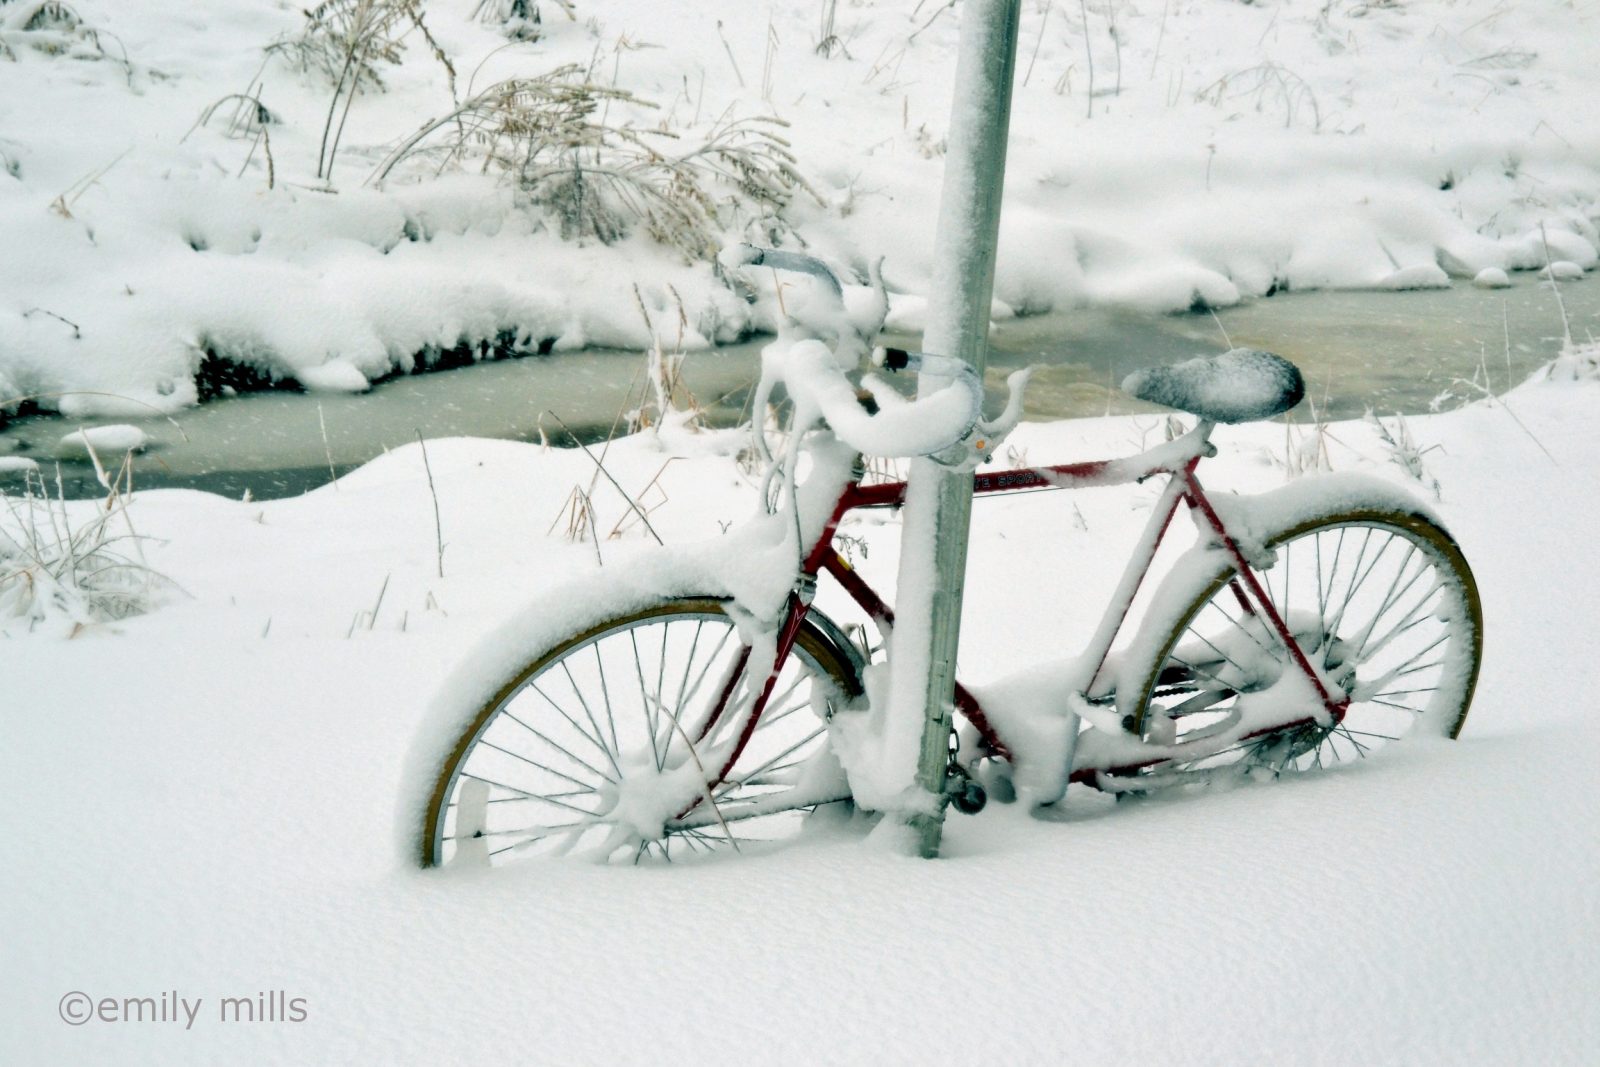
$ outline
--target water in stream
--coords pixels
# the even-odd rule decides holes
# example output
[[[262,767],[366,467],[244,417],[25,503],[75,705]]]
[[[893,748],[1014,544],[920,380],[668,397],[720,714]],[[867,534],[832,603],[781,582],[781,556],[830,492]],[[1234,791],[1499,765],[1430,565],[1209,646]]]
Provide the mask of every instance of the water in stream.
[[[1326,291],[1283,294],[1215,313],[1153,315],[1106,309],[1083,309],[1003,322],[991,338],[989,384],[998,398],[1005,374],[1031,363],[1038,367],[1028,394],[1027,417],[1043,420],[1141,409],[1111,387],[1134,368],[1220,351],[1230,343],[1276,351],[1300,365],[1320,412],[1336,419],[1358,416],[1369,407],[1385,412],[1426,412],[1447,393],[1446,408],[1478,394],[1468,381],[1485,381],[1498,394],[1556,355],[1563,331],[1560,312],[1550,287],[1525,276],[1510,289],[1486,292],[1467,285],[1421,292]],[[84,425],[131,421],[146,432],[152,445],[135,459],[135,487],[179,486],[266,499],[296,494],[328,482],[331,466],[341,473],[416,438],[458,435],[538,440],[542,428],[553,442],[602,439],[618,425],[619,414],[640,396],[643,360],[639,353],[593,350],[496,362],[391,380],[364,394],[255,393],[217,401],[177,414],[175,426],[164,418],[87,420]],[[683,377],[714,423],[731,424],[740,419],[765,338],[687,356]],[[81,423],[50,416],[16,419],[0,430],[0,453],[34,457],[53,475],[55,443]],[[1600,283],[1588,279],[1561,286],[1574,337],[1600,336]],[[60,464],[68,496],[100,494],[87,463]],[[20,475],[0,472],[0,489],[20,488]],[[891,339],[914,347],[914,336]],[[1294,415],[1310,417],[1304,404]]]

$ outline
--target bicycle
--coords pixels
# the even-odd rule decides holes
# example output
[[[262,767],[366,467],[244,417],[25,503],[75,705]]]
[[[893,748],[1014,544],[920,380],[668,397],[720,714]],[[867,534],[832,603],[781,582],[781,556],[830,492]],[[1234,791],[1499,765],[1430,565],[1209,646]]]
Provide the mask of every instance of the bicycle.
[[[863,396],[844,372],[884,321],[847,324],[839,279],[815,258],[744,248],[730,265],[760,264],[816,277],[836,312],[821,325],[799,325],[767,350],[755,421],[781,379],[795,408],[821,427],[797,418],[786,453],[776,460],[756,433],[767,462],[767,518],[801,549],[764,618],[730,596],[627,589],[564,633],[548,632],[514,657],[501,657],[493,696],[451,712],[448,752],[429,751],[419,850],[423,865],[494,862],[525,854],[583,854],[595,859],[664,857],[789,836],[823,813],[848,811],[856,792],[843,762],[868,716],[872,648],[814,607],[818,579],[827,574],[882,634],[893,634],[894,611],[834,546],[840,522],[852,510],[903,506],[907,483],[866,480],[863,454],[884,443],[885,427],[920,438],[914,450],[954,467],[976,469],[1018,421],[1025,374],[1013,377],[1005,415],[982,420],[983,389],[969,367],[941,356],[878,348],[873,359],[887,371],[916,369],[947,384],[908,401],[875,388]],[[957,716],[944,794],[960,811],[978,811],[989,796],[1055,804],[1075,782],[1113,793],[1136,793],[1256,774],[1275,776],[1357,758],[1417,730],[1454,739],[1464,724],[1481,664],[1483,621],[1477,586],[1460,548],[1427,507],[1387,482],[1345,474],[1302,480],[1255,498],[1209,497],[1196,475],[1217,425],[1275,417],[1301,400],[1304,382],[1291,363],[1268,353],[1240,349],[1131,375],[1124,390],[1196,417],[1188,433],[1131,457],[974,473],[975,496],[1167,480],[1088,647],[1063,671],[1056,691],[1025,709],[989,707],[958,681],[953,698]],[[1164,576],[1136,625],[1128,615],[1181,503],[1202,535]],[[796,475],[803,442],[812,470],[802,483]]]

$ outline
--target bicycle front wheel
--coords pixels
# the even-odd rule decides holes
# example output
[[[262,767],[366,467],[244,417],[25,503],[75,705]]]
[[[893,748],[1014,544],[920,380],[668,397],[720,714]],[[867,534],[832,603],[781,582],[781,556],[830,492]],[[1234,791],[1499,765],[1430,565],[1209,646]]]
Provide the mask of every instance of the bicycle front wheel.
[[[647,857],[670,858],[792,835],[816,805],[849,799],[843,775],[827,747],[826,730],[832,711],[863,692],[857,663],[830,627],[807,618],[790,653],[779,663],[765,704],[759,700],[772,667],[771,654],[746,644],[723,602],[712,598],[666,602],[602,622],[534,657],[511,677],[470,722],[436,781],[423,828],[422,859],[425,866],[558,854],[635,862]]]
[[[1320,721],[1273,711],[1273,701],[1319,705],[1282,638],[1251,603],[1246,582],[1230,567],[1210,577],[1138,672],[1131,702],[1118,701],[1133,732],[1150,743],[1191,748],[1196,754],[1143,768],[1149,778],[1178,771],[1176,781],[1201,779],[1181,772],[1219,771],[1283,773],[1354,761],[1419,729],[1454,739],[1462,730],[1481,664],[1483,617],[1476,582],[1458,546],[1445,530],[1423,515],[1379,507],[1357,508],[1301,522],[1264,539],[1266,552],[1252,570],[1304,655],[1336,699],[1349,701],[1342,715]],[[1264,715],[1285,726],[1252,729],[1249,722]]]

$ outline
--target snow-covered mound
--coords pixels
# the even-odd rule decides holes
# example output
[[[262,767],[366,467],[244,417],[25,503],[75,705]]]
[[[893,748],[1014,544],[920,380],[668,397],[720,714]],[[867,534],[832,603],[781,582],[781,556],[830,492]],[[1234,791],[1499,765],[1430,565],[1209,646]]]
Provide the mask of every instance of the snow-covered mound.
[[[652,211],[710,211],[716,239],[805,242],[849,271],[886,252],[897,325],[917,326],[925,302],[959,17],[947,5],[885,0],[788,5],[717,2],[667,6],[611,0],[544,2],[538,27],[473,17],[516,6],[440,0],[425,5],[426,33],[401,18],[392,57],[372,58],[355,94],[338,90],[340,71],[293,47],[308,23],[299,5],[267,0],[193,3],[0,0],[0,404],[25,395],[67,412],[172,410],[214,392],[288,377],[308,388],[346,390],[422,363],[591,345],[707,344],[772,323],[772,293],[752,306],[682,248],[651,239],[662,219],[606,228],[547,180],[539,197],[518,191],[481,157],[490,127],[447,121],[374,181],[409,136],[509,78],[536,78],[567,64],[613,97],[597,102],[593,121],[630,129],[658,152],[687,154],[737,123],[778,117],[806,182],[783,211],[733,207],[745,185],[708,181],[705,205],[685,196]],[[1600,10],[1551,0],[1373,3],[1315,0],[1103,0],[1090,4],[1025,3],[996,297],[998,314],[1093,302],[1163,309],[1225,304],[1287,287],[1424,287],[1562,261],[1561,273],[1595,266],[1600,195],[1600,114],[1591,106],[1600,67]],[[622,156],[581,157],[600,172]]]
[[[1213,496],[1278,488],[1312,454],[1337,470],[1381,477],[1431,500],[1472,562],[1486,611],[1484,672],[1461,740],[1394,744],[1360,764],[1224,791],[1121,804],[1077,788],[1051,821],[996,803],[976,818],[951,815],[940,861],[907,861],[848,834],[809,836],[780,851],[611,867],[559,861],[423,873],[394,841],[408,765],[434,701],[481,649],[534,638],[533,621],[572,625],[594,606],[570,592],[588,574],[590,595],[660,548],[583,451],[457,438],[406,446],[307,496],[256,504],[178,490],[138,491],[125,514],[151,567],[185,590],[138,617],[84,624],[0,616],[0,779],[7,785],[0,1063],[702,1063],[707,1053],[757,1063],[902,1063],[975,1049],[992,1062],[1581,1064],[1599,1043],[1600,775],[1584,755],[1600,738],[1593,617],[1600,572],[1589,543],[1600,496],[1599,382],[1537,382],[1490,403],[1383,427],[1357,420],[1316,430],[1262,423],[1220,430],[1203,474]],[[1147,485],[1020,495],[976,504],[960,671],[979,684],[1082,647],[1157,494]],[[736,435],[662,432],[614,441],[605,463],[668,544],[730,544],[722,526],[753,514],[759,490],[738,467]],[[1007,446],[1017,463],[1128,455],[1161,431],[1158,420],[1119,417],[1020,427]],[[875,511],[847,527],[859,573],[887,592],[897,574],[900,524]],[[193,1022],[119,1021],[140,997],[202,1000]],[[222,997],[262,1003],[268,994],[305,1012],[243,1026],[220,1015]],[[575,487],[589,491],[599,542],[567,539]],[[71,531],[105,513],[101,501],[73,501],[58,510]],[[66,997],[117,1001],[92,1021]],[[836,589],[824,582],[818,606],[844,618]]]

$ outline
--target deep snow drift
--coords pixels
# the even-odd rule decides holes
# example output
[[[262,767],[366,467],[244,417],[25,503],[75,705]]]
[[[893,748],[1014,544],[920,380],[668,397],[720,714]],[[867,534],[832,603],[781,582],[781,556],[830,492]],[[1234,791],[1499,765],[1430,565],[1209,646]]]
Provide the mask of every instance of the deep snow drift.
[[[730,206],[733,185],[711,183],[720,239],[801,242],[858,274],[885,252],[896,326],[923,320],[958,19],[941,4],[894,2],[663,5],[577,0],[574,19],[547,2],[537,41],[508,42],[499,26],[472,19],[475,0],[430,2],[425,22],[454,75],[413,30],[396,65],[373,62],[386,87],[338,99],[331,78],[263,48],[302,32],[300,5],[264,0],[207,5],[151,0],[132,6],[92,0],[40,14],[42,0],[0,2],[0,361],[0,405],[26,395],[63,412],[170,410],[250,380],[290,377],[309,389],[351,390],[454,349],[458,358],[587,345],[701,345],[772,325],[770,294],[753,307],[712,274],[641,231],[563,241],[557,212],[530,204],[473,157],[413,159],[372,180],[396,144],[473,92],[577,63],[597,85],[629,91],[646,103],[608,102],[603,119],[641,132],[660,153],[687,153],[729,123],[779,117],[810,192],[796,191],[787,219]],[[1600,55],[1600,12],[1557,0],[1367,3],[1113,0],[1085,5],[1035,1],[1024,9],[996,299],[1000,315],[1094,302],[1163,309],[1225,304],[1286,287],[1424,287],[1558,262],[1594,267],[1600,197],[1600,119],[1591,101]],[[252,94],[266,115],[235,99],[199,120],[228,94]],[[327,139],[340,147],[318,178]]]
[[[1121,804],[1074,789],[1058,822],[1002,806],[948,823],[946,857],[932,864],[890,856],[851,833],[805,839],[775,853],[633,868],[534,862],[490,872],[418,871],[394,835],[403,771],[440,682],[511,619],[568,618],[576,605],[550,593],[587,574],[660,552],[602,478],[593,491],[601,543],[565,539],[573,488],[597,481],[583,452],[474,439],[428,443],[445,546],[439,579],[434,513],[420,448],[401,449],[308,496],[254,505],[187,491],[141,491],[128,511],[150,565],[176,584],[149,615],[77,629],[61,614],[1,638],[0,771],[8,785],[0,1060],[15,1062],[457,1062],[474,1056],[570,1063],[701,1062],[706,1054],[763,1061],[910,1062],[953,1053],[1006,1061],[1580,1063],[1597,1044],[1600,916],[1600,783],[1585,754],[1599,740],[1592,618],[1600,571],[1584,544],[1597,518],[1596,382],[1530,384],[1497,402],[1407,423],[1426,481],[1408,477],[1371,423],[1334,423],[1320,442],[1334,470],[1373,473],[1432,498],[1474,564],[1487,615],[1484,677],[1460,742],[1406,742],[1344,770],[1228,791]],[[1030,495],[977,505],[962,674],[982,683],[1080,645],[1157,490],[1155,485]],[[731,434],[668,433],[615,442],[606,465],[641,500],[668,543],[717,542],[755,507]],[[1220,430],[1206,481],[1212,492],[1267,490],[1324,454],[1310,431],[1263,424]],[[1008,447],[1013,463],[1127,454],[1161,438],[1160,419],[1125,417],[1020,427]],[[166,991],[204,1002],[196,1024],[61,1022],[62,997],[158,998]],[[876,514],[848,528],[861,572],[887,585],[896,572],[899,525]],[[306,1020],[245,1025],[217,1019],[220,997],[303,997]],[[98,505],[68,505],[76,528]]]

